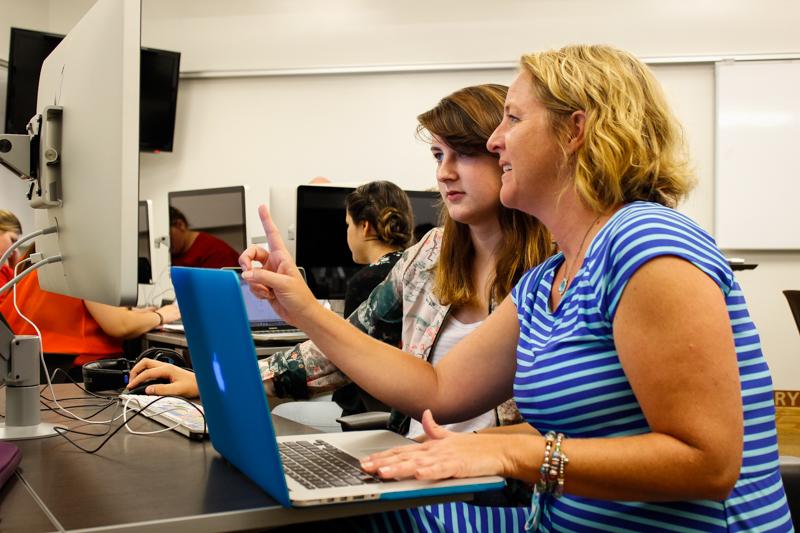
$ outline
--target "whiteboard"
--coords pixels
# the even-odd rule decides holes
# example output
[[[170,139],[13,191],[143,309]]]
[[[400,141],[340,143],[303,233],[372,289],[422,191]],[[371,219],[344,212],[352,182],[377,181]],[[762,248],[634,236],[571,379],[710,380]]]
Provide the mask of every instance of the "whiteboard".
[[[716,65],[716,112],[715,233],[719,246],[724,249],[742,249],[765,250],[800,249],[800,115],[800,60],[781,61],[721,62]]]

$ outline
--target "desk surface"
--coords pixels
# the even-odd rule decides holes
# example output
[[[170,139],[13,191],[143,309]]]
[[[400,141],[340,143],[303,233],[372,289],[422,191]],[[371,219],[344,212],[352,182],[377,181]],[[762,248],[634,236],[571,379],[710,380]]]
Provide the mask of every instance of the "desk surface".
[[[0,529],[4,532],[40,532],[92,528],[128,531],[188,531],[200,529],[207,531],[252,529],[369,513],[442,501],[447,498],[432,498],[390,502],[347,504],[307,509],[285,509],[218,455],[209,442],[194,442],[172,431],[150,436],[133,435],[121,430],[95,455],[82,452],[60,437],[16,442],[24,452],[20,470],[0,492]],[[779,448],[783,455],[800,455],[800,410],[778,408]],[[300,434],[316,432],[305,426],[273,416],[277,434]],[[81,424],[48,412],[43,414],[43,419],[75,428]],[[150,420],[137,419],[132,424],[135,429],[150,430],[162,428]],[[59,398],[76,394],[77,389],[71,385],[55,385]],[[95,437],[78,437],[83,446],[96,446],[100,439]],[[0,391],[0,412],[5,412],[5,393]],[[103,427],[89,428],[101,433]]]
[[[285,509],[237,470],[221,458],[208,441],[200,442],[192,441],[172,431],[147,436],[131,434],[122,429],[96,454],[83,453],[60,437],[15,442],[23,451],[20,474],[5,487],[0,495],[0,530],[5,531],[46,531],[94,528],[121,531],[185,531],[201,529],[207,531],[253,529],[363,514],[465,498],[451,497],[411,499],[400,502],[375,502],[326,506],[303,509]],[[317,431],[276,416],[274,420],[277,434],[303,434]],[[45,411],[44,420],[87,431],[85,425]],[[159,425],[149,420],[138,418],[130,425],[142,431],[161,429]],[[73,385],[56,385],[58,398],[78,395]],[[72,436],[85,447],[95,447],[102,438]],[[5,394],[0,392],[0,413],[5,411]],[[102,433],[106,426],[92,426],[87,430]],[[37,498],[46,507],[37,506]],[[84,413],[95,410],[75,409]]]

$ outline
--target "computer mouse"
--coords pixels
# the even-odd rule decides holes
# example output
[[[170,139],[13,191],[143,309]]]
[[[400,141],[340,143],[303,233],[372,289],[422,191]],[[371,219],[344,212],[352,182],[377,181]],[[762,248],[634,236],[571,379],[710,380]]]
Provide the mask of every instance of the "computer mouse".
[[[157,378],[152,380],[146,381],[135,387],[126,391],[123,391],[123,393],[130,394],[134,394],[141,395],[146,394],[146,388],[151,385],[164,384],[169,384],[171,380],[164,378]]]

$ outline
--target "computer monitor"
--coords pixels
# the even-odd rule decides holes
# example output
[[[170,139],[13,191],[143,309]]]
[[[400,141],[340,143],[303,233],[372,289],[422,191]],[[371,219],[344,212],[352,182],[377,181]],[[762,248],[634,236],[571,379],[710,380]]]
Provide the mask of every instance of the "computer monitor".
[[[173,146],[179,75],[180,53],[149,48],[141,48],[140,105],[140,150],[152,152],[172,152]],[[6,98],[5,132],[11,134],[23,134],[30,119],[36,112],[36,94],[41,68],[45,59],[61,42],[63,35],[11,27],[9,45],[8,80]]]
[[[152,266],[152,241],[150,233],[150,229],[152,226],[152,200],[140,200],[138,206],[138,247],[137,275],[139,285],[151,285],[154,283]]]
[[[180,60],[181,54],[177,52],[148,48],[141,48],[140,116],[140,140],[139,147],[141,151],[152,152],[173,152],[175,122],[177,103]]]
[[[44,290],[113,305],[135,305],[137,300],[137,247],[139,160],[139,79],[141,6],[139,0],[99,0],[47,58],[42,67],[37,96],[37,113],[42,115],[40,162],[42,196],[34,195],[36,229],[57,226],[58,232],[37,238],[37,250],[45,258],[60,255],[62,262],[46,265],[39,270],[40,285]]]
[[[323,185],[302,185],[297,188],[296,237],[296,263],[305,268],[308,285],[318,299],[344,299],[347,281],[365,265],[359,265],[354,262],[347,243],[345,218],[346,210],[345,203],[347,195],[355,188]],[[414,215],[415,239],[422,237],[426,232],[439,224],[439,214],[440,196],[437,191],[407,191]]]
[[[248,241],[248,235],[246,222],[247,186],[235,186],[218,188],[178,191],[168,192],[168,203],[170,210],[177,209],[184,218],[189,229],[193,231],[209,235],[213,239],[208,239],[212,244],[216,238],[222,241],[235,251],[236,255],[225,264],[193,265],[186,264],[182,266],[209,266],[213,267],[238,266],[238,255],[246,249]],[[175,253],[175,243],[171,242],[171,253]],[[170,222],[174,217],[170,212]]]
[[[6,96],[5,133],[22,134],[26,132],[26,127],[32,116],[36,114],[37,104],[36,99],[41,66],[48,55],[56,48],[63,38],[63,35],[23,29],[11,27],[10,32],[7,89]]]

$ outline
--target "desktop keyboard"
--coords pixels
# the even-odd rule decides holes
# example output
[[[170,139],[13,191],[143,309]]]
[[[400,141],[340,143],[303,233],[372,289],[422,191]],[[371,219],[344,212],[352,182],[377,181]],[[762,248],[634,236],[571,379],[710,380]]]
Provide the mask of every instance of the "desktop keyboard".
[[[327,442],[318,440],[314,441],[291,441],[278,443],[281,460],[287,475],[308,489],[320,488],[340,487],[382,482],[381,480],[363,471],[358,460],[354,457]]]

